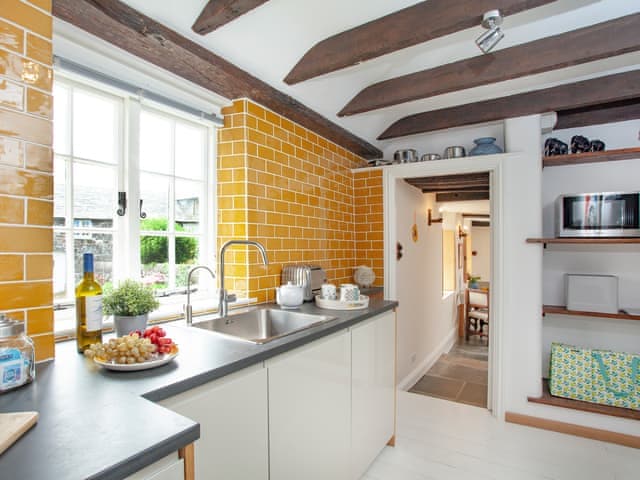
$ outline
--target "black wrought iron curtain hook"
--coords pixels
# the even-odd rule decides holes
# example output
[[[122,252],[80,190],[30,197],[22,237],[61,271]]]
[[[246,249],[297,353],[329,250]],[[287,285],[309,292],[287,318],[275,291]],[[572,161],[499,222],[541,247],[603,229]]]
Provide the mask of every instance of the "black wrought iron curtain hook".
[[[139,215],[141,219],[143,219],[147,218],[147,213],[142,211],[143,203],[143,199],[140,199],[139,204]]]
[[[117,215],[120,216],[124,216],[126,212],[127,204],[126,196],[126,192],[118,192],[118,204]]]

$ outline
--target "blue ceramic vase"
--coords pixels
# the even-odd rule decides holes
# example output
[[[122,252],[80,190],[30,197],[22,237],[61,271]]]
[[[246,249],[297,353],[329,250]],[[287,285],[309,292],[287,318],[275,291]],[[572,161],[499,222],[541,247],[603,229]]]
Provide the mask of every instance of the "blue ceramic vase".
[[[503,153],[503,150],[499,146],[494,143],[496,139],[493,137],[484,137],[473,140],[476,145],[468,154],[472,156],[483,155],[488,155],[492,154]]]

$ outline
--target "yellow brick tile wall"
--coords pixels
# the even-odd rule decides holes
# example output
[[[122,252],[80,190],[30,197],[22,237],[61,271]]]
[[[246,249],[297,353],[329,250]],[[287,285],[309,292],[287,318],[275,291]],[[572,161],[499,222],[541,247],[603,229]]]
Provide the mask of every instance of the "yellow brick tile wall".
[[[356,220],[355,227],[356,265],[365,265],[373,268],[376,277],[374,285],[383,286],[384,266],[384,242],[383,233],[384,229],[383,206],[383,188],[382,169],[355,172],[354,177],[355,215]]]
[[[239,99],[223,110],[226,125],[219,130],[218,161],[218,248],[227,240],[234,238],[257,240],[265,245],[270,261],[269,268],[263,267],[255,249],[233,247],[225,260],[226,288],[240,294],[258,298],[258,302],[274,301],[275,287],[280,284],[280,273],[284,265],[296,263],[317,263],[326,270],[329,281],[336,283],[352,281],[353,267],[366,262],[375,268],[382,280],[382,233],[371,233],[365,256],[358,262],[356,234],[372,219],[355,215],[357,196],[352,169],[367,165],[364,159],[273,112],[249,100]],[[382,201],[381,175],[378,180],[370,179],[368,188],[374,189]],[[374,223],[382,222],[380,209]],[[380,258],[365,258],[373,255],[379,249]]]
[[[51,2],[47,0],[3,0],[0,10],[0,311],[12,317],[26,322],[27,332],[34,340],[37,360],[41,361],[54,357],[52,262],[52,213],[53,191],[52,166],[52,60],[51,35],[52,29]]]

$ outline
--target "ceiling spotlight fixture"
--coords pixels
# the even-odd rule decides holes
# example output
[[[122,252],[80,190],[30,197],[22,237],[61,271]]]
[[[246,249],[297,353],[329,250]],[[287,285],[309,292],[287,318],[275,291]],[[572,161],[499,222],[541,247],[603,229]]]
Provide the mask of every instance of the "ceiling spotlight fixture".
[[[495,46],[504,36],[504,34],[500,28],[503,20],[499,10],[491,10],[484,13],[481,25],[488,30],[482,33],[475,41],[477,45],[485,54],[492,50]]]

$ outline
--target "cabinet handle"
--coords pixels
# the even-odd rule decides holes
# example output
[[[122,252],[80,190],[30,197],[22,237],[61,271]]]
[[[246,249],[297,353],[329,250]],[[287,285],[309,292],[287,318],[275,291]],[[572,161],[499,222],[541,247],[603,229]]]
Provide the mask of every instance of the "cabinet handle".
[[[126,196],[126,192],[122,191],[124,192],[118,192],[118,204],[119,208],[117,210],[117,215],[120,216],[124,216],[126,212],[127,204]]]

